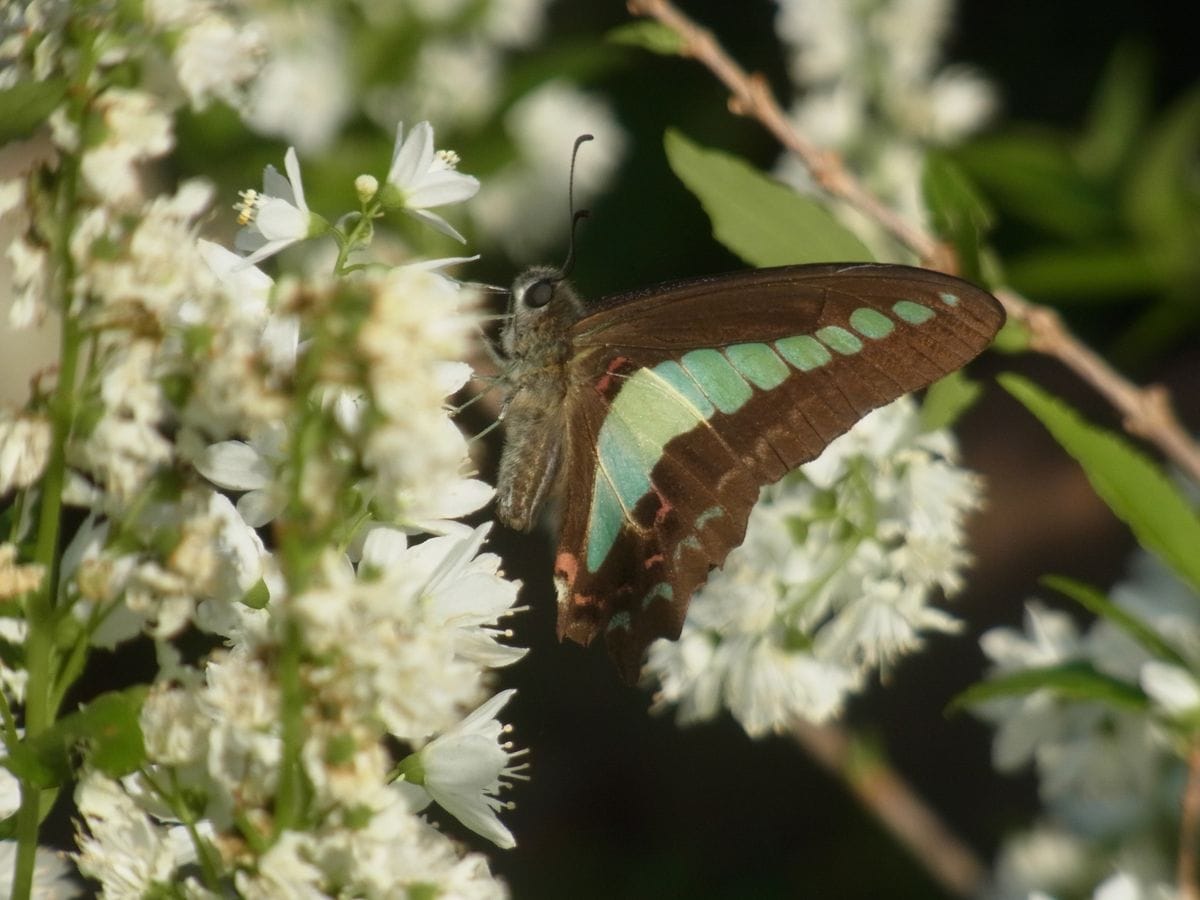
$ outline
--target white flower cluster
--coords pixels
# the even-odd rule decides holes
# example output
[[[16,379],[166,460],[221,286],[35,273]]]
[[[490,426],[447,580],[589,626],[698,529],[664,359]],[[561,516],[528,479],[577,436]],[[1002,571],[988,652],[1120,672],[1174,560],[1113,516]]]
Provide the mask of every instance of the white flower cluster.
[[[680,641],[652,644],[646,671],[661,683],[657,706],[675,705],[681,722],[709,719],[726,707],[753,737],[786,727],[797,717],[821,723],[838,714],[849,696],[862,688],[869,675],[921,647],[924,632],[955,630],[957,621],[930,604],[935,586],[951,594],[961,586],[961,571],[969,559],[964,547],[964,518],[981,503],[978,478],[954,465],[955,445],[949,432],[923,432],[915,401],[904,398],[867,416],[814,461],[767,489],[752,513],[745,540],[693,598]]]
[[[838,0],[778,0],[777,33],[790,53],[790,73],[800,95],[789,113],[799,130],[818,144],[838,149],[868,178],[871,187],[909,217],[920,221],[926,216],[921,193],[924,146],[954,143],[979,128],[993,113],[996,103],[992,86],[968,67],[939,65],[938,51],[951,23],[953,0],[867,0],[858,4]],[[784,157],[779,166],[781,177],[804,188],[810,184],[807,174],[792,157]],[[860,218],[851,220],[858,230],[867,226]]]
[[[498,815],[508,804],[497,796],[524,769],[497,717],[513,692],[491,695],[492,671],[522,658],[501,621],[513,612],[518,584],[503,578],[497,556],[481,551],[489,530],[452,521],[486,504],[492,488],[472,477],[466,442],[450,418],[446,400],[472,375],[464,359],[479,327],[475,293],[437,271],[447,260],[399,267],[348,265],[345,255],[365,249],[384,210],[398,208],[435,227],[450,227],[430,209],[467,199],[479,188],[447,151],[436,152],[427,122],[400,133],[386,181],[359,178],[361,210],[331,221],[308,211],[294,149],[286,157],[287,179],[270,170],[262,192],[243,193],[244,257],[197,237],[212,202],[212,188],[193,180],[155,197],[146,168],[174,147],[173,112],[179,103],[239,102],[258,64],[254,32],[239,32],[214,2],[147,2],[148,30],[114,41],[101,66],[135,62],[172,80],[152,92],[95,81],[93,102],[63,104],[39,133],[0,159],[0,215],[15,279],[13,325],[31,324],[50,308],[61,317],[63,357],[57,375],[42,375],[27,410],[0,414],[0,492],[18,492],[9,543],[0,545],[0,600],[7,610],[35,596],[55,614],[40,642],[73,661],[43,667],[79,671],[91,647],[122,649],[136,635],[153,640],[160,668],[139,713],[145,756],[134,773],[120,778],[86,766],[78,778],[79,868],[109,896],[142,896],[164,890],[188,896],[506,896],[484,859],[433,828],[420,811],[432,801],[500,847],[516,843]],[[273,281],[254,264],[311,237],[329,234],[340,242],[336,277]],[[58,35],[38,30],[66,24],[72,5],[26,4],[21,35],[36,44],[44,75],[77,71]],[[0,666],[6,710],[69,688]],[[39,518],[61,523],[63,553],[53,569],[27,557]],[[0,617],[0,641],[17,645],[48,619]],[[69,215],[50,226],[41,216],[63,209],[69,197]],[[54,244],[42,236],[65,226],[68,240]],[[21,43],[4,39],[0,51],[18,58]],[[35,889],[55,891],[53,871]]]
[[[563,80],[553,80],[532,87],[507,108],[506,74],[513,51],[528,51],[543,34],[548,0],[396,0],[387,2],[358,1],[359,17],[344,15],[331,4],[260,4],[260,21],[268,52],[262,75],[253,82],[247,123],[261,134],[281,137],[305,153],[329,149],[346,123],[360,110],[383,128],[408,116],[435,118],[440,128],[473,134],[501,116],[506,139],[512,147],[501,167],[490,174],[477,201],[467,212],[483,234],[512,257],[526,259],[559,241],[571,221],[562,205],[572,142],[582,132],[597,135],[595,147],[581,160],[575,187],[583,203],[611,180],[624,151],[624,136],[607,102]],[[358,47],[376,44],[394,34],[386,70],[371,72],[368,84],[354,83]]]
[[[1200,714],[1200,684],[1192,673],[1200,669],[1200,599],[1154,558],[1143,554],[1135,559],[1130,578],[1111,590],[1112,602],[1150,627],[1153,633],[1177,652],[1187,668],[1161,661],[1109,619],[1100,619],[1082,629],[1070,615],[1033,600],[1026,604],[1024,629],[996,628],[982,636],[981,645],[999,676],[1069,665],[1084,665],[1103,675],[1142,689],[1149,701],[1145,707],[1066,698],[1046,687],[1020,697],[990,699],[976,707],[977,714],[994,725],[993,762],[1001,772],[1034,767],[1046,819],[1034,829],[1011,838],[1001,852],[993,886],[995,897],[1080,896],[1097,886],[1094,897],[1173,897],[1174,860],[1164,855],[1161,834],[1178,829],[1178,798],[1185,776],[1182,745],[1173,738],[1187,732]],[[1136,886],[1137,891],[1118,892],[1120,884]]]

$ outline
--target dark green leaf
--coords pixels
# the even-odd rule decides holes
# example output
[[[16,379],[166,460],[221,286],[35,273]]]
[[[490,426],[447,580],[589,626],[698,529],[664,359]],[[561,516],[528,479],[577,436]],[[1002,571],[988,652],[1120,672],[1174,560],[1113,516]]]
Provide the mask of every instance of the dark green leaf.
[[[994,677],[974,685],[957,696],[947,708],[951,712],[991,700],[1009,697],[1023,697],[1040,690],[1047,690],[1064,700],[1094,701],[1125,709],[1138,710],[1148,707],[1148,699],[1139,687],[1098,671],[1086,662],[1071,662],[1055,666],[1027,669]]]
[[[1109,196],[1082,174],[1064,140],[1054,135],[1028,132],[1007,134],[978,140],[955,150],[954,157],[974,182],[982,188],[997,206],[1053,235],[1071,239],[1094,237],[1111,231],[1117,224],[1117,216]]]
[[[1197,190],[1194,175],[1197,155],[1200,151],[1200,86],[1185,94],[1149,132],[1140,136],[1139,153],[1132,173],[1125,186],[1125,206],[1136,229],[1150,239],[1173,248],[1186,262],[1195,260],[1195,249],[1200,238],[1200,194]]]
[[[26,739],[13,746],[3,764],[15,774],[37,787],[45,789],[60,786],[72,777],[73,761],[81,757],[89,765],[111,777],[120,777],[137,770],[146,760],[139,719],[147,688],[139,686],[102,695],[77,712],[67,715],[33,739]]]
[[[677,33],[659,22],[647,20],[641,20],[625,24],[609,31],[606,36],[607,40],[613,43],[637,47],[662,55],[675,56],[679,55],[683,47],[682,41]]]
[[[21,81],[4,90],[0,90],[0,144],[27,138],[49,115],[61,102],[66,94],[67,82],[64,78],[42,81]]]
[[[1151,70],[1149,50],[1143,43],[1128,41],[1117,47],[1109,60],[1094,97],[1085,128],[1077,147],[1076,156],[1085,172],[1097,177],[1112,179],[1143,136],[1147,111],[1151,105]]]
[[[932,431],[952,425],[965,411],[977,401],[982,392],[982,387],[979,383],[968,378],[962,371],[958,370],[932,384],[926,392],[921,409],[922,430]]]
[[[1108,597],[1089,585],[1061,576],[1048,575],[1040,579],[1041,583],[1071,598],[1097,616],[1105,619],[1127,634],[1156,657],[1185,669],[1190,669],[1190,665],[1184,657],[1150,626],[1133,614],[1112,602]]]
[[[719,241],[750,264],[759,267],[811,262],[870,261],[873,257],[861,242],[816,202],[800,195],[792,189],[763,175],[745,162],[733,156],[697,145],[677,131],[669,130],[665,137],[666,152],[673,171],[699,199],[712,222],[714,235]]]
[[[1069,454],[1080,463],[1094,488],[1118,517],[1130,526],[1140,544],[1157,555],[1194,588],[1200,591],[1200,519],[1180,492],[1155,463],[1119,436],[1092,425],[1067,405],[1018,375],[1006,374],[999,377],[1001,384],[1040,420]]]
[[[1053,296],[1056,301],[1078,301],[1089,304],[1107,301],[1127,301],[1131,294],[1157,293],[1168,287],[1173,277],[1169,260],[1161,260],[1162,253],[1154,253],[1151,248],[1132,243],[1097,243],[1078,245],[1045,245],[1025,255],[1011,258],[1005,263],[1009,282],[1021,292],[1031,296]]]
[[[945,154],[931,151],[926,156],[922,187],[926,202],[931,212],[934,227],[938,234],[952,243],[956,251],[963,276],[977,281],[981,280],[980,244],[982,236],[991,228],[992,215],[983,198],[979,195],[962,169]]]

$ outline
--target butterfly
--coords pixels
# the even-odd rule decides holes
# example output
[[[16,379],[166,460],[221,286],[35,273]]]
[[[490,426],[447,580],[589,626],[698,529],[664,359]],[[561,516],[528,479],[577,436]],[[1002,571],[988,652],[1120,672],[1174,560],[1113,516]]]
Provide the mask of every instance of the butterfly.
[[[849,263],[795,265],[677,281],[585,304],[559,269],[533,267],[515,280],[500,343],[506,436],[497,483],[497,517],[509,527],[528,532],[551,496],[561,497],[561,526],[554,566],[558,603],[558,635],[586,645],[602,634],[623,680],[635,682],[646,647],[658,637],[679,638],[691,595],[743,540],[750,512],[762,488],[814,457],[867,413],[966,365],[989,345],[1006,316],[991,294],[959,278],[901,265]]]

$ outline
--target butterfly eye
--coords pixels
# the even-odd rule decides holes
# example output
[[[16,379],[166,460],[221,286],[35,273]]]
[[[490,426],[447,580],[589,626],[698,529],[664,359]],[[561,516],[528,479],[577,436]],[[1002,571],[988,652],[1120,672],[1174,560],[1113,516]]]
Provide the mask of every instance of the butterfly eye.
[[[526,306],[530,308],[541,308],[548,304],[552,298],[554,291],[552,282],[545,280],[540,280],[529,286],[524,293],[523,300]]]

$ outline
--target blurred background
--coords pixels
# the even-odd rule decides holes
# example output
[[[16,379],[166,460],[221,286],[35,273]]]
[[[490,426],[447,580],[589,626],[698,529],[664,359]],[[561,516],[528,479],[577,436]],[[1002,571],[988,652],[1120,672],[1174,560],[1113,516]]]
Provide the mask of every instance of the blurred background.
[[[361,171],[385,171],[396,119],[433,121],[439,147],[454,148],[485,189],[453,217],[483,258],[456,273],[464,279],[506,284],[526,264],[562,261],[567,247],[567,168],[571,143],[584,130],[598,137],[584,149],[575,191],[593,215],[580,229],[574,280],[593,298],[667,279],[744,267],[712,239],[708,219],[668,168],[661,139],[668,126],[772,170],[780,150],[758,125],[728,113],[726,92],[697,64],[613,43],[605,35],[629,21],[622,4],[569,2],[446,3],[279,6],[270,38],[291,55],[292,74],[281,64],[275,91],[318,90],[287,107],[258,96],[255,134],[222,107],[185,115],[171,179],[197,175],[216,180],[229,204],[292,144],[300,151],[311,208],[333,212],[351,207],[350,182]],[[1200,68],[1188,4],[1118,0],[941,4],[901,2],[913,42],[934,35],[931,71],[969,72],[979,93],[963,127],[908,136],[921,146],[935,145],[970,177],[991,210],[995,264],[1029,298],[1058,306],[1073,329],[1140,383],[1165,383],[1185,423],[1200,429],[1200,153]],[[509,709],[516,744],[530,748],[531,779],[508,794],[517,849],[489,854],[517,897],[630,898],[938,897],[941,891],[846,791],[785,737],[753,741],[729,718],[685,729],[647,711],[649,694],[622,685],[600,647],[560,646],[554,638],[551,531],[519,536],[497,527],[492,545],[525,585],[516,641],[533,649],[501,684],[520,689]],[[850,707],[848,723],[875,739],[895,767],[970,847],[990,862],[1007,831],[1027,825],[1037,806],[1033,779],[996,775],[989,762],[991,731],[967,714],[946,715],[946,704],[985,671],[977,637],[996,624],[1016,624],[1039,575],[1054,571],[1107,588],[1127,573],[1133,541],[1042,428],[989,380],[998,370],[1022,370],[1108,428],[1121,424],[1091,391],[1048,359],[989,354],[971,369],[989,388],[958,426],[965,464],[987,477],[988,506],[972,523],[976,564],[966,590],[951,602],[967,628],[958,636],[938,636]],[[789,2],[694,0],[683,5],[748,69],[764,72],[786,105],[796,97],[795,46],[780,38],[777,17]],[[402,227],[380,253],[457,255],[457,246]],[[28,370],[6,354],[4,388],[10,398],[25,387]],[[822,6],[862,15],[880,3],[827,0]],[[447,818],[443,828],[484,851],[495,850]],[[234,215],[212,221],[212,236],[230,238]],[[871,162],[872,145],[845,146],[849,158]],[[499,437],[479,463],[493,479]]]

